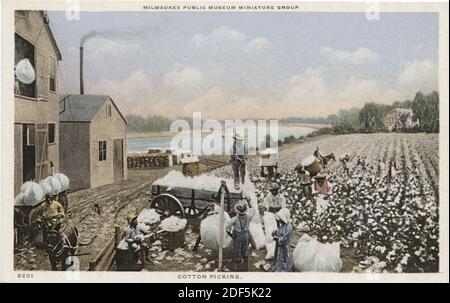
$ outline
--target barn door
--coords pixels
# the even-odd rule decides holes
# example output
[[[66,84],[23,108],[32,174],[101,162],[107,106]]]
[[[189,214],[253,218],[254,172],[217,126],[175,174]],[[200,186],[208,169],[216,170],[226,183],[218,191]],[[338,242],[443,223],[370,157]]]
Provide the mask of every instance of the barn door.
[[[36,124],[36,146],[35,150],[36,160],[36,181],[40,181],[45,178],[49,175],[48,154],[48,142],[47,123],[42,123],[40,124]]]
[[[36,168],[35,147],[36,143],[35,141],[36,137],[35,132],[35,124],[23,124],[22,131],[22,170],[23,168],[22,175],[22,183],[27,181],[34,180],[36,176]]]
[[[113,170],[114,182],[117,182],[123,180],[124,169],[123,168],[123,139],[114,139],[113,142]]]

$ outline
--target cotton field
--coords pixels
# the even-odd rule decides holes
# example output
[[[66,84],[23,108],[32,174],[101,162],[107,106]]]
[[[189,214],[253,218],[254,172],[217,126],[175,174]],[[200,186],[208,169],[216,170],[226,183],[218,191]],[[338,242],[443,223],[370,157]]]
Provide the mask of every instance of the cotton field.
[[[356,259],[361,262],[381,262],[378,270],[386,272],[435,272],[439,270],[439,140],[438,135],[424,134],[393,134],[364,134],[335,136],[322,140],[304,143],[280,152],[279,157],[279,176],[275,180],[280,186],[293,213],[293,221],[295,225],[305,222],[310,225],[313,235],[322,243],[341,242],[341,248],[353,248]],[[302,196],[297,174],[293,169],[303,158],[312,154],[318,145],[323,156],[332,152],[336,155],[336,162],[331,162],[325,170],[332,187],[332,193],[329,197],[329,204],[321,213],[316,211],[317,196],[308,200]],[[250,160],[248,166],[251,180],[256,184],[258,199],[263,199],[268,192],[268,185],[272,181],[261,177],[257,160]],[[214,172],[219,176],[231,176],[230,167],[223,167]],[[344,171],[339,159],[349,154],[348,172]],[[395,162],[395,168],[389,170],[389,161]],[[353,271],[358,271],[359,267],[356,263]]]

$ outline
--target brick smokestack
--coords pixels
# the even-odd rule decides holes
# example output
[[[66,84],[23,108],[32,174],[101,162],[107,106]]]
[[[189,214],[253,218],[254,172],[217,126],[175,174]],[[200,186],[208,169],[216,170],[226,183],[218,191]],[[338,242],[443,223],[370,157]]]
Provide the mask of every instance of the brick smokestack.
[[[83,54],[84,50],[83,46],[80,46],[80,94],[83,95],[84,93],[84,87],[83,70]]]

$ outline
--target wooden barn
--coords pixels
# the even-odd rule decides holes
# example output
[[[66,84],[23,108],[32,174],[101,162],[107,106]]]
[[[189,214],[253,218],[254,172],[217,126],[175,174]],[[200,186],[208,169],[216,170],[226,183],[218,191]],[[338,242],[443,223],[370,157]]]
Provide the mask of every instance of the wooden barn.
[[[34,179],[39,182],[50,174],[50,162],[53,162],[55,171],[59,171],[59,155],[58,112],[59,90],[60,86],[58,69],[61,58],[61,54],[52,32],[47,14],[43,11],[15,11],[15,67],[25,62],[34,70],[35,78],[30,84],[16,76],[14,86],[14,103],[15,107],[14,130],[14,191],[16,195],[20,190],[20,186],[26,181]]]
[[[69,95],[61,96],[59,105],[60,141],[60,168],[69,178],[71,182],[71,189],[76,190],[95,187],[120,181],[127,178],[127,167],[126,163],[127,149],[127,122],[111,98],[105,95]]]

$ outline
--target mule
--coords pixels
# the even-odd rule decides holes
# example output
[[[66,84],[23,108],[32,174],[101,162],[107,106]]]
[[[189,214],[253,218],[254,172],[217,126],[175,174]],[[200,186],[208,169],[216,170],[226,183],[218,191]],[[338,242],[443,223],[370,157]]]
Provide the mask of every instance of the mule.
[[[57,223],[51,228],[47,229],[46,234],[46,249],[53,272],[57,270],[57,263],[61,261],[61,270],[66,270],[70,264],[65,263],[69,257],[75,255],[76,251],[79,246],[79,238],[78,240],[79,233],[76,227],[66,223]]]

